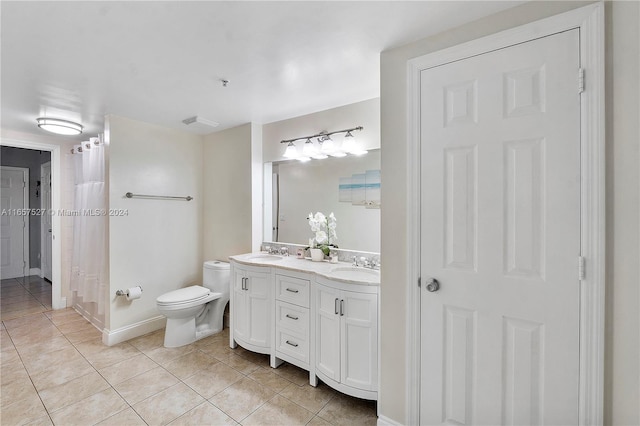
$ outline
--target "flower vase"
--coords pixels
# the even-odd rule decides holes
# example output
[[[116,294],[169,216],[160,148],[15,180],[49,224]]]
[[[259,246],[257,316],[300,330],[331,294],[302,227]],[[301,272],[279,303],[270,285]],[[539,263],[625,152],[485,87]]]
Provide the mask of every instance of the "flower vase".
[[[310,250],[311,256],[311,260],[314,261],[318,262],[323,260],[324,258],[324,254],[322,250],[317,248],[311,248]]]

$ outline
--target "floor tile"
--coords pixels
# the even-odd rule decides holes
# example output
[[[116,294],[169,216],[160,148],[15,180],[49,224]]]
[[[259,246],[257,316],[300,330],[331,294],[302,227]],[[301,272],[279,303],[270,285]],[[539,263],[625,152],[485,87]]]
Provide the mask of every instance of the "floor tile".
[[[242,374],[223,363],[218,363],[206,369],[198,371],[190,377],[184,380],[187,385],[204,397],[208,399],[245,377]]]
[[[324,384],[320,382],[315,388],[310,385],[299,386],[293,383],[279,393],[281,395],[310,411],[316,414],[333,398],[337,391],[335,391]]]
[[[140,352],[139,354],[115,364],[112,365],[99,370],[99,373],[112,385],[117,384],[158,367],[159,365]]]
[[[64,346],[64,348],[49,352],[26,355],[22,357],[23,362],[29,374],[33,375],[45,370],[47,370],[60,364],[64,364],[73,361],[83,359],[82,355],[71,345]]]
[[[3,385],[10,383],[17,380],[25,379],[29,379],[29,376],[21,360],[18,359],[14,361],[2,364],[0,367],[0,375]]]
[[[320,417],[316,415],[307,425],[308,426],[331,426],[331,423],[328,422]]]
[[[93,325],[83,318],[75,321],[71,321],[59,324],[54,323],[59,330],[65,335],[70,333],[95,329]]]
[[[210,425],[223,426],[233,426],[239,424],[233,420],[233,419],[209,402],[204,402],[181,416],[169,424],[173,426]]]
[[[135,404],[172,386],[179,382],[179,380],[162,368],[159,367],[141,374],[113,386],[118,393],[131,405]]]
[[[24,425],[43,417],[47,415],[46,409],[45,408],[37,394],[35,392],[14,402],[2,407],[2,425]]]
[[[65,333],[65,336],[72,344],[84,342],[89,340],[93,340],[101,338],[101,332],[94,327],[90,326],[92,327],[85,330],[72,332],[69,333]]]
[[[106,419],[128,408],[127,403],[111,388],[93,395],[50,414],[54,424],[67,425],[79,425],[84,426],[94,424]]]
[[[56,336],[56,337],[29,344],[16,347],[16,349],[19,353],[21,357],[26,357],[53,352],[59,350],[72,347],[71,343],[63,336]]]
[[[244,378],[214,396],[210,400],[212,403],[230,416],[236,421],[240,422],[268,400],[275,396],[274,392],[252,380],[248,378]]]
[[[304,385],[309,383],[309,372],[307,371],[287,363],[285,363],[273,370],[276,374],[280,375],[286,379],[300,386]]]
[[[158,348],[163,347],[164,337],[164,328],[128,341],[131,345],[143,352],[147,352]]]
[[[141,352],[126,342],[113,346],[107,346],[103,345],[102,351],[85,354],[85,358],[91,363],[94,368],[100,369],[131,358]]]
[[[196,350],[178,358],[164,365],[164,368],[180,379],[184,379],[191,376],[198,371],[208,368],[219,362],[218,360],[197,350]]]
[[[3,424],[63,425],[137,425],[170,423],[174,425],[215,424],[223,425],[248,424],[307,424],[313,426],[349,424],[373,424],[377,421],[375,403],[345,396],[321,383],[317,388],[309,386],[307,371],[285,363],[277,369],[269,368],[269,356],[250,352],[241,347],[229,348],[229,329],[181,348],[164,348],[164,330],[159,330],[112,347],[104,346],[100,332],[73,309],[46,311],[46,306],[37,307],[37,298],[46,304],[47,288],[38,277],[23,278],[32,293],[28,292],[17,280],[2,281],[1,309],[10,306],[12,318],[3,315],[0,324],[0,406]],[[8,291],[13,299],[5,296]]]
[[[293,383],[291,382],[281,376],[274,373],[270,368],[268,369],[260,367],[249,374],[248,377],[277,393],[281,392],[283,390]]]
[[[140,402],[133,406],[134,410],[149,424],[166,424],[176,419],[206,400],[183,383],[179,383],[151,397]]]
[[[62,384],[74,379],[83,376],[95,370],[90,365],[84,358],[57,365],[31,376],[32,381],[38,391],[41,391],[50,387]]]
[[[243,426],[256,425],[306,425],[314,416],[314,414],[300,406],[281,396],[276,395],[242,421]]]
[[[334,397],[318,414],[318,416],[331,423],[338,426],[350,426],[355,424],[362,425],[376,425],[377,421],[375,406],[375,401],[369,401],[356,398],[341,394]]]
[[[28,377],[22,377],[20,379],[5,383],[3,379],[0,389],[0,407],[4,407],[16,402],[34,395],[37,396],[37,393],[33,385]]]
[[[96,425],[107,426],[146,426],[147,424],[135,411],[134,409],[130,407],[104,420]]]
[[[176,359],[189,353],[194,351],[196,348],[193,344],[175,348],[165,348],[164,346],[153,349],[149,351],[143,351],[147,356],[156,362],[162,365],[166,364]]]
[[[16,349],[12,346],[7,348],[0,351],[0,365],[10,363],[20,359],[19,355]]]
[[[39,392],[40,397],[48,411],[51,412],[79,401],[94,394],[110,388],[110,385],[96,372],[94,371],[88,374],[69,381],[63,384],[50,387]]]
[[[229,366],[246,375],[260,368],[260,366],[240,356],[233,354],[231,354],[225,357],[218,357],[218,359]]]

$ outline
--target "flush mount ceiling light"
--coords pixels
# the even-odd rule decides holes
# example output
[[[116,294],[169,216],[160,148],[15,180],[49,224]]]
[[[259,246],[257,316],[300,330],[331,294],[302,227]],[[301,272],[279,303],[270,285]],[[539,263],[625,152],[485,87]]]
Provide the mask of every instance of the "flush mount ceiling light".
[[[296,158],[307,161],[311,158],[314,159],[325,159],[329,156],[336,157],[345,157],[347,154],[360,155],[368,152],[364,150],[352,139],[355,139],[351,132],[364,130],[362,126],[358,126],[353,128],[329,132],[322,132],[318,134],[290,139],[281,141],[281,143],[286,143],[287,145],[284,155],[284,157],[289,159]],[[303,147],[302,153],[302,157],[294,157],[289,155],[295,147],[294,142],[300,140],[306,140]],[[335,142],[330,136],[338,133],[346,133],[344,142],[342,147],[337,147]],[[312,141],[312,138],[317,138],[320,149],[318,150]],[[349,150],[345,149],[349,146]]]
[[[82,125],[71,121],[61,119],[42,117],[36,119],[38,127],[49,132],[61,135],[78,135],[82,133],[83,127]]]

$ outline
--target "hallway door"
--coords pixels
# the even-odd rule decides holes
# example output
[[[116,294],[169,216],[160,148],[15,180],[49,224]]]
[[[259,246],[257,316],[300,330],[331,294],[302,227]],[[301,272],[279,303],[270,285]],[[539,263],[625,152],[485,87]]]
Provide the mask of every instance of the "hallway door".
[[[1,278],[4,279],[24,276],[27,270],[28,248],[28,221],[29,217],[28,212],[28,168],[1,166],[0,189],[0,207],[1,211],[0,222],[0,238]]]

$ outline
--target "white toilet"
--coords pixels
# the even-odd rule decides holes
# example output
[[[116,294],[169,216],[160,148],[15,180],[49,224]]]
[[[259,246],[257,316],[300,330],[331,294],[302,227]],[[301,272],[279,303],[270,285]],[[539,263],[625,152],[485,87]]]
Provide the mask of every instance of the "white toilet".
[[[222,331],[224,310],[230,298],[230,266],[228,262],[214,261],[208,261],[203,263],[203,286],[195,285],[183,288],[163,294],[157,298],[157,307],[160,312],[167,317],[164,343],[164,347],[178,347],[186,345],[208,336]]]

